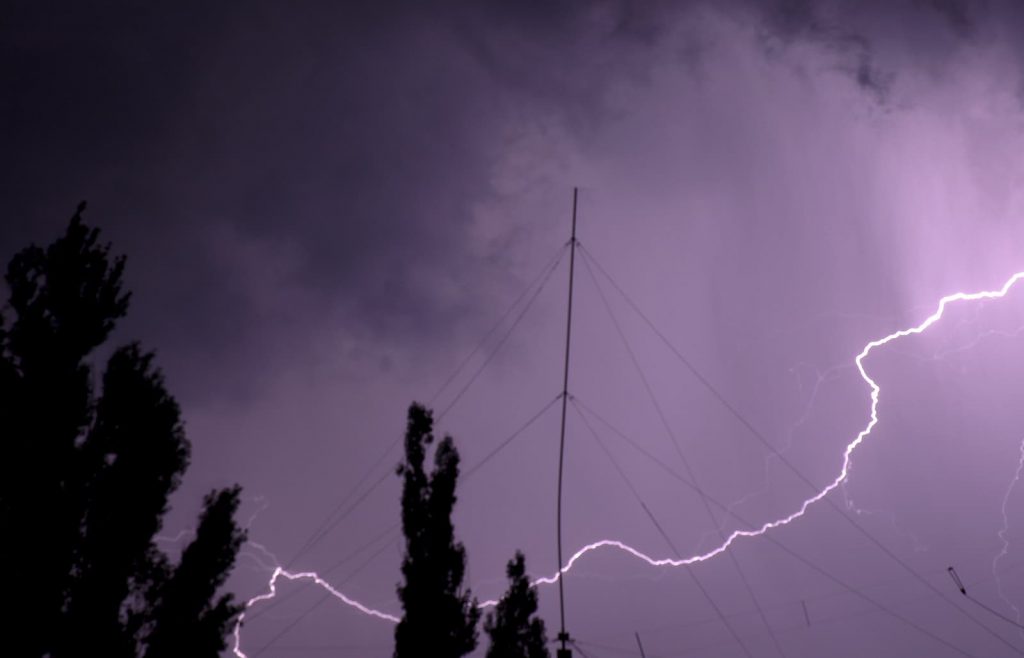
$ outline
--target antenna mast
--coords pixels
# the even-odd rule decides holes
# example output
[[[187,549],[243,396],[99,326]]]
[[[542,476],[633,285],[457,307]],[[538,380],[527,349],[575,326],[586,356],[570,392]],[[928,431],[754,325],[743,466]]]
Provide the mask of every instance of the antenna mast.
[[[565,646],[571,639],[565,628],[564,579],[562,556],[562,501],[566,416],[568,396],[568,385],[570,358],[572,315],[574,264],[577,243],[576,236],[576,228],[578,188],[574,186],[573,191],[572,222],[570,248],[569,283],[568,294],[565,355],[562,400],[557,493],[557,546],[560,623],[560,631],[557,638],[561,645],[557,652],[557,658],[571,658],[572,652]]]

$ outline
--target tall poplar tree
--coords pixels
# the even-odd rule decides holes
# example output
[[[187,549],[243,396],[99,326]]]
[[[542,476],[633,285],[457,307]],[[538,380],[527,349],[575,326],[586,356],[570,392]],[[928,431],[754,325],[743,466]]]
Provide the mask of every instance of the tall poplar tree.
[[[525,559],[523,554],[517,550],[514,558],[508,563],[506,571],[510,586],[497,604],[493,612],[489,612],[484,623],[484,628],[490,639],[490,644],[485,658],[549,658],[545,625],[543,620],[535,616],[538,606],[536,590],[531,585],[525,569]]]
[[[405,581],[397,589],[405,613],[395,630],[395,658],[459,658],[474,650],[477,644],[477,625],[480,613],[470,591],[462,586],[465,570],[465,548],[455,540],[451,515],[457,499],[455,492],[459,469],[459,456],[451,438],[447,435],[437,444],[433,457],[434,466],[429,475],[425,470],[426,452],[434,441],[432,412],[415,403],[409,407],[405,446],[405,460],[397,469],[403,480],[402,507],[402,526],[406,541],[406,553],[401,567]]]

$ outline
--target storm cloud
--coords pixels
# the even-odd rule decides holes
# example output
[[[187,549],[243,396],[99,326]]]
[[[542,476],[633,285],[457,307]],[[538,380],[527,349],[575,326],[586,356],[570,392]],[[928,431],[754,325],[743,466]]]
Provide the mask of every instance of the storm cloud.
[[[594,267],[599,263],[732,407],[811,482],[822,486],[838,474],[844,448],[869,421],[869,391],[852,361],[868,341],[922,322],[945,293],[997,288],[1023,264],[1024,12],[1014,2],[438,2],[176,5],[14,3],[0,21],[2,253],[58,235],[80,198],[89,199],[88,217],[127,259],[133,309],[118,335],[153,347],[187,418],[194,458],[166,534],[184,530],[206,488],[236,481],[244,485],[252,538],[285,562],[294,555],[365,472],[367,487],[399,459],[379,456],[402,432],[405,408],[414,398],[446,409],[483,356],[435,398],[446,377],[567,239],[573,186],[580,186],[579,235],[587,257],[579,265],[571,392],[667,465],[681,471],[676,440],[707,493],[757,524],[788,514],[813,492],[698,381]],[[877,429],[854,455],[850,480],[829,498],[890,551],[888,555],[823,502],[772,537],[971,656],[1011,655],[1023,643],[1012,626],[959,598],[944,569],[954,563],[976,597],[1013,619],[1024,602],[1019,565],[1021,491],[1010,487],[1021,455],[1024,302],[1018,290],[1002,301],[959,304],[927,334],[878,349],[865,364],[882,389]],[[584,557],[565,582],[569,628],[590,656],[633,655],[633,631],[641,632],[649,656],[741,656],[741,648],[682,569],[656,569],[614,550]],[[885,615],[765,539],[747,539],[731,548],[786,656],[957,655],[955,651],[893,615]],[[500,594],[503,564],[520,547],[534,576],[555,572],[554,503],[557,414],[551,411],[461,485],[456,529],[468,548],[471,585],[483,599]],[[565,258],[513,333],[442,421],[471,467],[559,393],[565,314]],[[674,554],[576,414],[569,419],[565,538],[571,550],[598,539],[616,538],[659,558]],[[293,597],[246,624],[245,648],[265,656],[390,655],[392,627],[322,597],[313,586],[286,585]],[[398,521],[398,478],[389,478],[293,567],[323,570],[378,536],[329,578],[362,602],[395,613],[400,547],[386,531]],[[698,497],[599,423],[602,439],[681,554],[707,549],[738,521],[709,517]],[[778,654],[731,560],[724,555],[692,568],[753,656]],[[269,574],[264,556],[244,559],[231,585],[244,597],[263,591]],[[672,432],[667,432],[599,294],[604,292]],[[554,627],[555,590],[541,588],[541,610]],[[952,607],[906,571],[904,564],[949,595]]]

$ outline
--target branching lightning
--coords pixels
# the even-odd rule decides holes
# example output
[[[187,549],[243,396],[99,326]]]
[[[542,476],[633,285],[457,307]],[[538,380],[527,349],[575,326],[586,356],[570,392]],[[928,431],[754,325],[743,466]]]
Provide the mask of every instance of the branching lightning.
[[[972,293],[958,292],[941,298],[935,311],[916,326],[900,330],[866,344],[854,359],[854,364],[870,391],[869,419],[866,425],[844,449],[841,468],[832,481],[819,491],[802,502],[796,510],[787,516],[766,522],[757,529],[733,531],[717,546],[705,552],[679,559],[655,558],[618,540],[604,539],[585,545],[573,553],[557,573],[532,581],[535,586],[552,584],[572,569],[575,564],[588,553],[603,548],[617,549],[645,562],[654,567],[680,567],[707,561],[726,551],[740,538],[760,536],[772,530],[789,524],[805,515],[810,507],[823,499],[846,481],[850,472],[852,454],[868,436],[879,422],[878,409],[881,390],[879,385],[868,373],[864,364],[868,356],[875,350],[901,338],[922,333],[941,319],[947,307],[954,302],[1002,299],[1016,283],[1024,278],[1024,271],[1012,275],[999,289]],[[394,623],[400,621],[396,616],[365,606],[337,590],[315,572],[294,573],[277,566],[270,579],[267,591],[248,600],[245,605],[246,610],[257,604],[271,600],[276,596],[278,579],[283,577],[289,580],[310,580],[345,604],[364,614]],[[235,643],[233,649],[237,658],[249,658],[241,649],[241,629],[245,615],[243,611],[234,628]],[[1024,444],[1022,444],[1021,460],[1014,480],[1015,484],[1024,466]],[[480,607],[496,606],[496,599],[479,603]],[[1005,545],[1004,550],[993,563],[993,569],[1005,550]],[[1000,536],[1006,544],[1001,531]]]

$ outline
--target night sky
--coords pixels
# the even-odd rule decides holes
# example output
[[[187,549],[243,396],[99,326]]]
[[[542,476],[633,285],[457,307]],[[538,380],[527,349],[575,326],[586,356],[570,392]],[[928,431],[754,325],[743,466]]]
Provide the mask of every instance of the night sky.
[[[209,489],[240,482],[249,539],[228,586],[243,600],[263,593],[275,564],[319,572],[348,597],[387,614],[400,614],[399,443],[410,401],[429,403],[464,457],[455,529],[468,550],[468,583],[482,601],[502,594],[505,563],[521,548],[533,577],[555,574],[555,496],[568,272],[568,240],[574,186],[580,189],[564,501],[566,554],[602,538],[620,541],[655,559],[689,557],[720,546],[721,536],[788,516],[840,474],[844,451],[871,420],[871,390],[854,363],[868,342],[923,323],[947,293],[996,290],[1024,266],[1024,5],[944,0],[781,2],[436,2],[56,3],[14,1],[0,8],[0,256],[59,236],[80,199],[89,200],[85,216],[127,259],[132,308],[114,337],[154,349],[186,419],[193,459],[162,532],[168,551],[182,544]],[[1024,484],[1013,486],[1024,456],[1024,286],[1023,282],[1000,300],[954,302],[930,329],[877,348],[862,363],[880,389],[876,426],[852,454],[848,480],[797,520],[689,568],[654,567],[614,547],[586,553],[565,577],[567,627],[591,658],[638,656],[634,631],[651,658],[1001,656],[1024,654],[1024,549]],[[249,657],[391,656],[393,626],[333,599],[315,584],[280,582],[280,601],[251,607],[240,647]],[[557,587],[541,585],[539,601],[552,638],[558,629]],[[961,597],[945,569],[953,564],[974,600]]]

